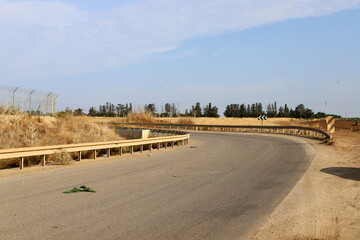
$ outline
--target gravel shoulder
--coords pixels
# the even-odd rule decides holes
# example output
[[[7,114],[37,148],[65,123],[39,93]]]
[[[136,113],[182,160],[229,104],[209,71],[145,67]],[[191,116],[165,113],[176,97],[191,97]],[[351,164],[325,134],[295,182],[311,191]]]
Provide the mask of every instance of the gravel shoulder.
[[[317,156],[312,162],[308,170],[303,177],[266,221],[261,228],[250,234],[249,239],[350,239],[360,239],[360,138],[360,131],[355,132],[350,130],[340,130],[334,134],[335,139],[335,143],[331,145],[319,144],[319,142],[314,140],[306,140],[312,144],[317,152]]]

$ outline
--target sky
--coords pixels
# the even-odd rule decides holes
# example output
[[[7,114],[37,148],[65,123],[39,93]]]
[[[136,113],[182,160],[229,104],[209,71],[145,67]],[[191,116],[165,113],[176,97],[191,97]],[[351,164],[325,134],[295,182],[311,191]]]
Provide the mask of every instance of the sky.
[[[360,117],[360,0],[120,0],[0,0],[0,85],[10,86],[58,93],[57,110],[82,108],[86,111],[91,107],[110,102],[117,104],[132,102],[136,108],[153,102],[160,111],[164,103],[175,103],[182,112],[198,102],[204,106],[209,102],[219,107],[219,114],[223,113],[227,104],[260,102],[265,105],[276,100],[278,106],[286,104],[293,108],[301,103],[317,112],[323,111],[348,117]]]

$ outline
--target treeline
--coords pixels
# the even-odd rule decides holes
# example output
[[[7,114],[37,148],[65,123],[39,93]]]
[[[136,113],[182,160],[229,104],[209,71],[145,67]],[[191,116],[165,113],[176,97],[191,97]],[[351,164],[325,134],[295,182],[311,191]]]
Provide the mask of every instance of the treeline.
[[[269,117],[278,117],[299,118],[304,118],[306,119],[323,117],[327,114],[319,112],[320,113],[314,114],[313,110],[305,107],[304,104],[299,104],[295,109],[289,108],[287,104],[283,106],[278,106],[276,102],[267,104],[266,110],[264,110],[261,103],[247,104],[248,105],[242,104],[233,104],[227,105],[224,114],[225,117],[257,117],[260,115],[265,115]]]
[[[234,117],[238,118],[247,117],[257,117],[261,115],[265,115],[271,117],[306,118],[304,119],[319,118],[323,118],[328,115],[323,112],[319,112],[315,114],[312,109],[307,108],[302,104],[297,105],[294,109],[289,108],[287,104],[283,106],[278,106],[277,102],[269,103],[264,110],[262,103],[257,102],[252,104],[228,104],[223,114],[226,117]],[[179,117],[183,116],[196,117],[212,117],[216,118],[220,116],[218,112],[218,107],[209,103],[203,107],[197,101],[190,109],[186,109],[182,114],[179,108],[173,103],[167,103],[161,106],[161,109],[157,109],[155,103],[146,104],[142,107],[138,109],[138,112],[146,112],[151,114],[156,117]],[[104,105],[100,105],[98,108],[92,107],[89,110],[87,115],[92,116],[117,117],[125,117],[129,114],[135,112],[132,103],[118,104],[113,104],[107,101]],[[86,115],[80,107],[72,112],[69,108],[64,111],[70,111],[75,115]],[[341,118],[341,116],[335,115],[333,116]]]

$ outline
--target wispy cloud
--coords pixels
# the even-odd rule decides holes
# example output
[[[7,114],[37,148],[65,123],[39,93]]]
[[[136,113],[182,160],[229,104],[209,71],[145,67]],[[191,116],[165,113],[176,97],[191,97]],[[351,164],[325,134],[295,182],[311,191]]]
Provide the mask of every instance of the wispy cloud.
[[[0,71],[7,77],[21,78],[44,77],[52,75],[73,75],[87,72],[105,70],[117,66],[126,65],[138,62],[152,54],[165,52],[178,48],[182,41],[196,37],[214,35],[241,30],[296,18],[316,17],[348,9],[360,7],[360,0],[274,0],[270,1],[256,0],[209,0],[205,1],[183,0],[145,0],[121,6],[114,4],[109,8],[97,10],[76,7],[69,1],[31,1],[20,1],[0,0]]]

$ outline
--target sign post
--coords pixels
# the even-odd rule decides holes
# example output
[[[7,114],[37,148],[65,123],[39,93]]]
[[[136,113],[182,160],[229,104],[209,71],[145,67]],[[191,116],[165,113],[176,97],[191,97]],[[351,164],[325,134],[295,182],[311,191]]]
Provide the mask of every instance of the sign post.
[[[263,115],[260,115],[258,118],[258,120],[261,120],[262,127],[263,125],[263,121],[266,120],[267,120],[267,116]]]

